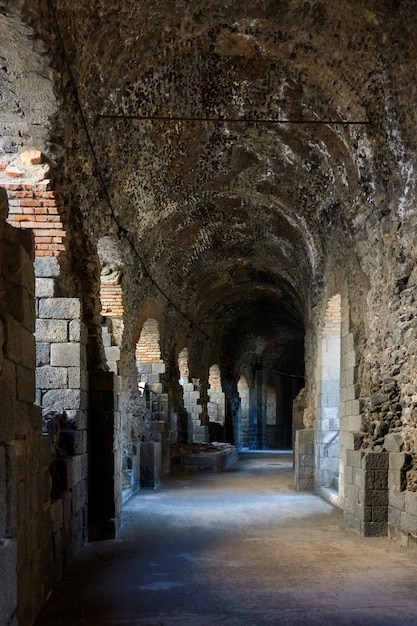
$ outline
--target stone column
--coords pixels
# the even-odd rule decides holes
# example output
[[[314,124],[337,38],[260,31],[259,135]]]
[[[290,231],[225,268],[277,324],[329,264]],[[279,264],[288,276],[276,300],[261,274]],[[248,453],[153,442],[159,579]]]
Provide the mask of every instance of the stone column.
[[[294,459],[294,475],[295,487],[297,491],[314,491],[314,429],[301,429],[296,431],[295,436]]]

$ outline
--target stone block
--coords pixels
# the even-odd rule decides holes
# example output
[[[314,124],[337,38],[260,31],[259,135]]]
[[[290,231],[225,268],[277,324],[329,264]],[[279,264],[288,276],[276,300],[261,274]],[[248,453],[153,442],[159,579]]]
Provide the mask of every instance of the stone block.
[[[21,358],[21,364],[30,369],[35,369],[36,365],[36,345],[34,336],[32,331],[27,330],[26,328],[21,328],[21,347],[22,351]]]
[[[51,504],[50,510],[51,514],[52,527],[54,534],[60,531],[62,527],[64,522],[63,507],[63,502],[61,498]]]
[[[375,522],[365,522],[363,523],[361,532],[364,537],[369,537],[386,536],[388,533],[388,522]]]
[[[401,514],[400,527],[403,531],[414,534],[417,534],[417,517],[406,512],[402,510]]]
[[[359,489],[353,485],[346,485],[345,497],[349,500],[350,500],[352,504],[359,502]],[[367,504],[369,503],[361,502],[361,504]]]
[[[363,504],[355,503],[354,502],[353,512],[354,516],[358,519],[362,521],[373,521],[372,519],[372,515],[373,507],[369,506],[364,506]]]
[[[369,452],[364,455],[362,462],[362,467],[365,469],[388,469],[389,461],[389,454],[381,452],[380,453],[376,452]]]
[[[84,368],[74,367],[70,367],[66,370],[68,371],[68,387],[70,388],[88,390],[88,376],[87,372]]]
[[[35,336],[37,342],[46,343],[64,343],[68,341],[68,322],[64,320],[55,320],[37,319],[35,327]]]
[[[53,343],[51,346],[51,366],[76,367],[82,367],[84,364],[82,350],[80,345],[76,343]]]
[[[43,408],[48,408],[52,410],[62,411],[63,410],[75,410],[82,407],[82,398],[81,391],[74,389],[61,389],[57,390],[49,390],[42,394],[42,404]]]
[[[403,436],[399,433],[390,433],[385,436],[384,445],[387,452],[394,453],[400,453],[404,443]]]
[[[39,318],[44,319],[56,319],[67,320],[80,319],[82,314],[81,307],[81,300],[77,298],[45,298],[39,301]]]
[[[416,517],[417,519],[417,493],[408,491],[405,491],[404,496],[405,494],[405,512]]]
[[[372,515],[372,520],[370,521],[377,522],[381,522],[386,523],[388,520],[388,507],[386,506],[373,506],[371,507]],[[370,520],[365,520],[368,521]]]
[[[399,527],[401,523],[401,512],[399,509],[392,507],[388,506],[388,522],[393,525]]]
[[[396,453],[390,453],[389,456],[389,469],[392,470],[402,470],[404,467],[407,461],[407,457],[405,453],[403,452],[398,452]]]
[[[362,451],[347,450],[347,465],[350,466],[357,468],[362,468],[362,457],[363,459],[365,453]]]
[[[138,363],[137,366],[137,370],[138,374],[142,374],[147,375],[152,373],[152,364],[150,363]]]
[[[367,506],[388,506],[388,491],[378,490],[369,490],[364,492],[359,492],[359,502]]]
[[[344,522],[346,526],[360,533],[362,528],[362,521],[353,515],[353,514],[346,510],[346,506],[345,508],[344,515]]]
[[[406,484],[406,477],[405,473],[400,470],[388,470],[388,488],[390,491],[393,490],[397,492],[401,492],[405,490]]]
[[[116,362],[121,359],[120,358],[120,348],[117,346],[111,346],[105,348],[105,353],[106,359],[109,361]],[[158,381],[154,381],[159,383],[159,378]],[[148,381],[151,382],[153,381]]]
[[[38,278],[57,278],[60,274],[60,268],[59,261],[57,257],[36,257],[34,263],[35,276]]]
[[[162,393],[162,384],[160,383],[152,383],[154,384],[149,384],[149,389],[154,393],[158,394]]]
[[[87,338],[88,334],[87,327],[83,322],[77,319],[78,320],[71,320],[69,323],[69,342],[77,342],[83,345],[87,345]]]
[[[107,328],[103,327],[102,328],[102,337],[103,347],[110,347],[112,338],[110,333],[108,332]]]
[[[383,490],[388,489],[388,472],[385,470],[376,470],[372,472],[374,476],[373,487],[378,490]]]
[[[30,404],[35,401],[35,374],[33,370],[22,366],[17,364],[16,371],[16,391],[17,399]]]
[[[151,373],[156,374],[161,374],[165,373],[165,364],[163,363],[152,363],[151,366]]]
[[[0,587],[0,624],[17,626],[17,622],[11,617],[15,612],[17,605],[17,539],[2,539],[0,546],[0,580],[2,581]]]
[[[402,491],[398,491],[390,490],[389,493],[389,506],[401,510],[405,510],[405,493]]]
[[[3,316],[3,348],[4,356],[15,363],[21,363],[22,353],[22,332],[21,325],[10,315],[5,313]]]
[[[36,298],[50,298],[54,297],[55,293],[55,280],[52,278],[36,278],[35,283],[35,294]]]
[[[8,382],[0,378],[1,415],[0,420],[0,442],[7,442],[13,440],[15,433],[15,420],[17,419],[16,410],[16,404],[14,395],[14,388],[12,388]]]
[[[58,367],[45,366],[36,368],[36,387],[43,390],[50,389],[63,389],[67,388],[68,382],[68,370],[64,367]]]
[[[36,343],[36,367],[40,367],[45,365],[49,365],[50,361],[50,343],[44,343],[38,342],[40,343]]]

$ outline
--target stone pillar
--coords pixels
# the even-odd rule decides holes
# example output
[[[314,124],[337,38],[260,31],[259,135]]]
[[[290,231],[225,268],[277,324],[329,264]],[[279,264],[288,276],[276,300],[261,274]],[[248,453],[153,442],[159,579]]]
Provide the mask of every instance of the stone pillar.
[[[197,384],[189,381],[188,377],[181,378],[181,384],[183,388],[183,395],[184,407],[186,410],[189,418],[188,425],[188,443],[209,443],[209,433],[208,426],[201,424],[200,416],[202,412],[202,407],[199,403],[200,397],[200,392]]]
[[[347,525],[356,530],[363,536],[383,536],[387,534],[388,522],[388,480],[389,454],[385,452],[366,452],[362,450],[355,451],[349,450],[347,454],[347,464],[345,469],[346,487],[344,506],[344,520]]]
[[[161,442],[150,441],[141,443],[140,459],[141,471],[141,487],[146,488],[156,489],[160,486],[161,476]]]
[[[240,399],[241,407],[241,446],[245,448],[249,447],[249,387],[244,377],[241,377],[238,383],[238,391]]]
[[[295,437],[294,460],[294,475],[295,487],[297,491],[314,491],[314,429],[301,429],[296,431]]]
[[[118,410],[116,389],[117,385],[117,378],[113,372],[92,371],[89,378],[90,383],[89,430],[90,435],[89,490],[89,522],[90,540],[110,539],[115,537],[120,529],[121,521],[122,493],[122,438],[120,414]]]

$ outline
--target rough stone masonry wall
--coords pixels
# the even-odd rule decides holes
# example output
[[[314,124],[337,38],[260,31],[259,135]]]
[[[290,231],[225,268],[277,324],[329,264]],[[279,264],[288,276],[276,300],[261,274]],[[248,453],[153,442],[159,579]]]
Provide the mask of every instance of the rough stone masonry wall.
[[[356,448],[389,456],[385,524],[393,536],[403,537],[406,543],[414,542],[417,535],[417,508],[415,495],[417,491],[417,408],[416,382],[417,360],[417,258],[412,213],[407,219],[386,221],[367,225],[367,248],[361,243],[356,246],[362,257],[362,264],[372,278],[367,300],[368,320],[367,342],[359,378],[361,392],[360,403],[360,418],[354,444]]]
[[[42,436],[42,419],[40,407],[35,406],[35,368],[34,309],[33,238],[30,232],[17,231],[5,222],[7,207],[6,197],[2,192],[0,206],[0,393],[2,400],[0,419],[0,570],[1,577],[0,598],[0,619],[2,624],[31,624],[49,591],[58,581],[62,573],[63,560],[57,512],[50,499],[51,489],[50,465],[52,458],[50,438]]]

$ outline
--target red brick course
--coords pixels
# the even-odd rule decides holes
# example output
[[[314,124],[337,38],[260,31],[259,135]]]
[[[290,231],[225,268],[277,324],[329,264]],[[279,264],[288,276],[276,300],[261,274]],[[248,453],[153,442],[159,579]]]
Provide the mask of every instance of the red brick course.
[[[33,230],[35,241],[35,256],[59,256],[65,249],[64,241],[66,234],[61,218],[62,208],[62,203],[57,192],[50,189],[50,180],[31,185],[26,183],[8,183],[3,185],[9,196],[9,213],[8,222],[18,228],[29,228]],[[1,165],[0,169],[5,169]]]

